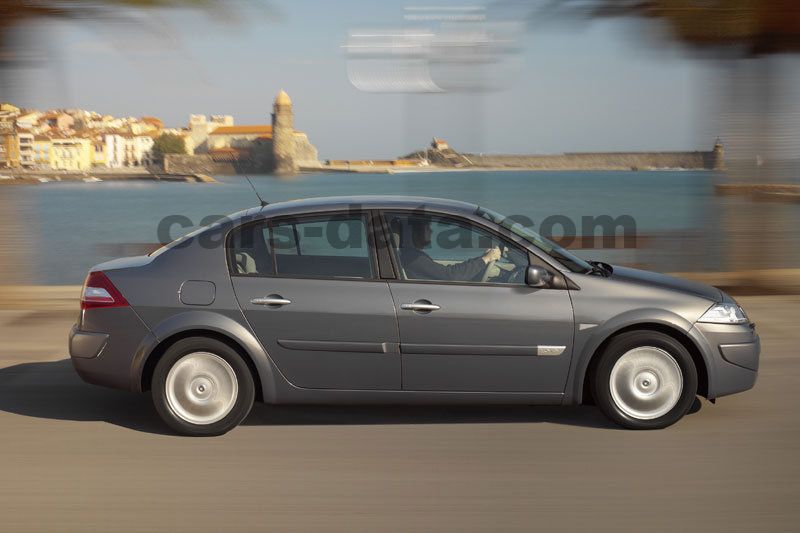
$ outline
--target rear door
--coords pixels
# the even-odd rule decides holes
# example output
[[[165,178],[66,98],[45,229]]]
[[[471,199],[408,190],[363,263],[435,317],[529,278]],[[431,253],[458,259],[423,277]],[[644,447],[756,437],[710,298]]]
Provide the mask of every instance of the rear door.
[[[377,390],[399,390],[401,377],[396,316],[388,284],[378,276],[369,218],[365,213],[351,213],[293,217],[253,224],[237,229],[229,241],[229,259],[234,290],[245,317],[283,375],[295,386],[316,389]]]

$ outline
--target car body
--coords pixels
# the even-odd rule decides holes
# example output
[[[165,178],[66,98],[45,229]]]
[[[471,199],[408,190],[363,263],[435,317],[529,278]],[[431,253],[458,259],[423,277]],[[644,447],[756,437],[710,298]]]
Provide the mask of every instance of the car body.
[[[734,301],[720,289],[651,272],[582,261],[544,239],[475,204],[428,198],[372,196],[306,199],[272,204],[243,211],[183,237],[148,256],[119,259],[92,267],[84,289],[81,316],[70,335],[70,354],[76,370],[86,382],[137,392],[152,390],[160,414],[178,432],[195,435],[221,434],[241,422],[254,401],[300,404],[413,403],[488,403],[566,405],[595,401],[614,421],[631,428],[662,428],[682,417],[698,394],[712,400],[753,387],[757,375],[760,345],[754,326]],[[504,260],[486,262],[486,270],[468,279],[422,279],[404,269],[406,246],[398,242],[405,223],[415,235],[436,232],[436,240],[413,252],[441,272],[474,271],[482,264],[475,258],[462,260],[463,254],[496,248],[504,250]],[[223,393],[235,396],[212,409],[206,395]],[[649,403],[663,397],[657,410]]]

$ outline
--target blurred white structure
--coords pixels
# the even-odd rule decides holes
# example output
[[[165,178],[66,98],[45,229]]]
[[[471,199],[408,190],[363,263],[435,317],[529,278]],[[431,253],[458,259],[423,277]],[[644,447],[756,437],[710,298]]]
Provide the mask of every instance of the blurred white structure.
[[[408,26],[397,29],[383,28],[351,31],[344,46],[347,54],[347,71],[350,82],[358,89],[368,92],[425,93],[490,91],[505,87],[519,67],[517,40],[523,28],[522,22],[509,20],[488,20],[485,6],[451,7],[406,7],[405,19]]]

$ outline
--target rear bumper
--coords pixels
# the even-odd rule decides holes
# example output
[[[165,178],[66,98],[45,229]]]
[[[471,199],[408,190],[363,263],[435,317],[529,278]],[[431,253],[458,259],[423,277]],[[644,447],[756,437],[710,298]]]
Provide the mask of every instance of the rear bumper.
[[[69,338],[69,350],[71,357],[81,359],[91,359],[98,357],[107,344],[109,336],[108,334],[101,333],[85,332],[78,329],[77,323],[72,329]]]
[[[132,391],[132,365],[136,349],[143,339],[148,335],[149,331],[131,308],[110,308],[86,311],[81,324],[73,326],[69,336],[69,347],[71,360],[76,371],[83,380],[92,384]]]
[[[760,354],[760,339],[754,328],[750,324],[740,325],[730,325],[697,323],[690,332],[705,353],[708,364],[709,382],[708,398],[712,399],[748,390],[755,385],[758,373]]]

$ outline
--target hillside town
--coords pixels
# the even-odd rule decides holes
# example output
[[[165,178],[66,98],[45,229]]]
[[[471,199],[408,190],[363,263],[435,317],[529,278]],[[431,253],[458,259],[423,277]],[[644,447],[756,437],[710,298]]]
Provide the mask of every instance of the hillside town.
[[[274,98],[270,123],[237,125],[231,115],[190,114],[186,127],[169,128],[158,118],[151,116],[121,118],[80,109],[54,109],[44,111],[20,108],[8,103],[0,103],[0,170],[8,170],[2,183],[20,182],[25,176],[48,173],[58,181],[67,174],[73,177],[96,173],[104,176],[137,173],[136,177],[165,176],[207,176],[259,172],[290,175],[305,171],[322,171],[384,173],[440,170],[661,170],[666,169],[721,170],[725,168],[724,146],[718,138],[710,151],[592,152],[553,154],[493,154],[458,152],[446,140],[435,137],[427,148],[393,159],[327,160],[321,164],[316,148],[305,133],[294,128],[294,105],[288,94],[282,90]]]
[[[282,90],[275,99],[271,124],[236,125],[232,116],[191,114],[185,128],[167,128],[159,118],[150,116],[122,118],[81,109],[60,109],[42,110],[21,108],[8,103],[0,103],[0,169],[39,171],[87,172],[102,169],[144,168],[162,164],[166,155],[195,156],[218,162],[238,163],[243,162],[252,167],[293,172],[301,165],[318,165],[317,152],[304,133],[294,130],[292,103],[287,94]]]
[[[172,130],[165,130],[162,121],[154,117],[120,118],[79,109],[60,109],[48,110],[24,109],[3,102],[0,106],[0,168],[11,169],[86,171],[99,167],[116,168],[143,166],[151,163],[154,140]]]

